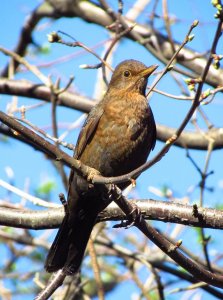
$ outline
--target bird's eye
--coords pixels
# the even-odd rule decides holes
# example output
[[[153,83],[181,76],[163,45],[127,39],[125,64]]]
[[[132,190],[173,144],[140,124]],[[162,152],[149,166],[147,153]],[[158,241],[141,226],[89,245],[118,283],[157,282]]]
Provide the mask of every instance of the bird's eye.
[[[126,70],[127,71],[123,71],[125,72],[123,73],[125,77],[129,77],[131,75],[130,71]]]

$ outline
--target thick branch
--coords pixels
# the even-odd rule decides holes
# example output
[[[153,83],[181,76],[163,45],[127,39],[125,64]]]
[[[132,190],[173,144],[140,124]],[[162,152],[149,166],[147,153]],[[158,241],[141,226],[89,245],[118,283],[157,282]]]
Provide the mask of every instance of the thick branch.
[[[50,102],[51,93],[50,89],[42,85],[33,84],[32,82],[21,80],[14,80],[0,79],[0,94],[14,95],[39,99]],[[192,149],[203,150],[207,150],[209,142],[207,137],[211,138],[215,141],[213,149],[219,149],[223,148],[223,128],[216,128],[202,134],[197,132],[184,131],[179,138],[175,143],[176,146]],[[58,96],[58,105],[76,109],[85,112],[89,112],[95,103],[92,99],[85,97],[81,95],[68,92],[64,92]],[[165,142],[177,131],[173,128],[159,124],[157,124],[157,136],[158,140]],[[0,127],[0,132],[6,135],[11,136],[10,130],[4,127]],[[25,140],[18,136],[13,136],[14,138],[25,141]]]
[[[127,37],[135,40],[134,33],[136,33],[140,36],[141,40],[136,41],[140,43],[150,51],[152,51],[152,54],[160,60],[164,62],[168,61],[174,53],[170,42],[168,38],[157,31],[155,31],[147,25],[137,24]],[[75,9],[75,14],[86,21],[94,23],[103,26],[109,26],[114,22],[106,11],[97,7],[89,2],[83,1],[79,1],[77,6]],[[196,52],[196,57],[200,57],[195,59],[195,52],[188,47],[184,47],[181,51],[181,59],[176,61],[181,65],[189,69],[199,76],[203,71],[207,63],[207,59],[203,58],[201,53]],[[205,82],[215,87],[223,84],[223,69],[217,70],[211,65]],[[132,23],[124,17],[125,22],[131,27]],[[174,49],[177,49],[179,47],[179,43],[174,42]],[[56,6],[55,1],[50,1],[52,6],[55,8]],[[162,53],[163,59],[159,54]]]
[[[222,149],[223,145],[223,128],[213,128],[208,131],[204,132],[201,132],[183,131],[178,139],[175,143],[176,146],[186,148],[200,150],[207,150],[210,139],[214,139],[214,149]],[[159,124],[157,124],[157,131],[158,139],[161,141],[165,142],[177,131],[175,130],[177,129],[166,126]]]
[[[69,5],[61,5],[61,1],[50,0],[49,2],[57,14],[59,13],[61,17],[79,17],[87,22],[97,24],[103,27],[111,25],[114,21],[111,17],[106,11],[99,7],[89,1],[73,1],[72,9]],[[162,35],[161,33],[151,28],[148,24],[144,26],[144,25],[137,23],[133,30],[126,37],[136,41],[135,37],[134,33],[136,33],[138,37],[141,37],[137,41],[143,46],[147,48],[155,56],[160,60],[164,62],[168,61],[174,53],[173,52],[172,46],[167,36]],[[203,71],[207,63],[207,59],[202,57],[203,56],[201,53],[195,52],[188,47],[184,47],[181,52],[181,58],[177,62],[181,65],[189,69],[194,72],[195,77],[200,75]],[[217,70],[211,65],[205,82],[215,87],[223,84],[223,69]],[[130,26],[134,25],[132,22],[123,17],[126,23]],[[174,42],[174,49],[177,49],[179,47],[179,43]],[[161,52],[162,58],[160,55]]]
[[[139,207],[145,219],[187,225],[197,227],[219,229],[223,229],[223,211],[211,208],[197,207],[189,205],[185,205],[160,201],[156,200],[147,199],[143,200],[128,200],[130,201]],[[0,213],[0,225],[22,228],[39,230],[42,229],[56,228],[60,226],[64,216],[64,210],[62,206],[61,208],[55,208],[41,211],[29,210],[19,210],[10,208],[1,208]],[[97,222],[110,221],[116,221],[126,219],[125,215],[118,206],[113,203],[111,203],[104,211],[99,214]]]
[[[159,248],[171,258],[178,264],[192,274],[195,278],[199,280],[218,287],[222,288],[223,284],[223,276],[206,270],[205,268],[186,256],[179,250],[180,244],[176,244],[176,245],[172,243],[161,234],[142,218],[136,218],[132,220],[134,221],[134,225],[152,241]],[[121,194],[121,190],[116,187],[111,191],[112,195],[115,202],[129,218],[132,222],[131,217],[135,211],[136,213],[135,207]]]
[[[29,81],[23,80],[11,80],[2,78],[0,81],[0,94],[15,95],[20,96],[42,100],[49,102],[51,102],[51,89],[43,85],[33,83]],[[74,108],[83,112],[89,112],[94,105],[93,100],[75,93],[64,92],[58,95],[58,105],[64,106],[70,108]]]
[[[14,51],[22,56],[32,40],[32,32],[40,20],[45,17],[51,18],[74,17],[79,17],[87,22],[97,24],[103,27],[111,25],[114,22],[106,11],[89,1],[79,1],[75,0],[71,1],[49,0],[38,7],[29,17],[28,21],[24,24],[18,44]],[[160,60],[165,62],[167,60],[173,55],[172,47],[170,42],[167,37],[152,29],[148,25],[137,24],[132,31],[127,37],[134,40],[134,32],[141,38],[137,42],[141,43],[141,45],[147,48],[155,56]],[[202,57],[202,54],[194,51],[186,47],[181,51],[181,57],[178,63],[194,72],[195,77],[201,74],[207,62],[207,59]],[[223,85],[223,69],[216,70],[215,68],[211,66],[205,82],[215,87]],[[3,70],[3,75],[7,77],[8,66]],[[125,18],[124,19],[129,26],[134,24]],[[176,50],[179,45],[176,41],[173,46]],[[159,56],[161,52],[162,57]]]

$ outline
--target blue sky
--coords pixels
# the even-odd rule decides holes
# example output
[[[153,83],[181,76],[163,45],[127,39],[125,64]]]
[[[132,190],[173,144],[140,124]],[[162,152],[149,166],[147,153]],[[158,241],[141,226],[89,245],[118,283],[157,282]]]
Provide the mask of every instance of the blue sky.
[[[46,74],[51,73],[54,80],[60,75],[62,84],[66,84],[70,75],[75,75],[74,88],[87,96],[92,97],[95,86],[96,70],[83,70],[78,67],[82,64],[94,64],[98,61],[91,55],[83,52],[80,48],[71,48],[55,44],[47,44],[47,34],[52,31],[60,30],[68,33],[78,40],[91,47],[108,38],[107,32],[96,25],[90,25],[77,19],[62,19],[54,22],[44,19],[39,25],[34,35],[36,42],[49,48],[49,53],[40,55],[37,62],[31,52],[28,58],[30,62],[38,65],[57,59],[62,56],[77,53],[76,57],[71,61],[46,69],[40,69]],[[28,177],[31,187],[31,194],[44,180],[51,180],[56,182],[56,187],[52,196],[52,201],[57,201],[57,194],[64,190],[57,173],[49,161],[44,159],[42,154],[16,141],[11,141],[5,144],[1,143],[0,156],[5,158],[0,160],[0,178],[8,182],[6,167],[10,167],[14,173],[14,185],[22,189]],[[173,190],[175,196],[181,198],[187,196],[190,189],[200,181],[199,175],[187,158],[184,149],[173,147],[161,161],[141,176],[137,183],[138,190],[134,193],[140,198],[158,198],[148,191],[149,186],[160,188],[166,186]],[[178,19],[173,29],[174,39],[182,42],[191,23],[195,19],[200,20],[200,25],[194,30],[195,38],[189,46],[198,51],[203,52],[209,49],[211,45],[217,21],[213,18],[214,10],[208,1],[199,0],[181,1],[169,1],[169,12]],[[2,1],[0,16],[0,44],[6,48],[13,49],[17,42],[21,27],[27,14],[40,2],[31,0]],[[151,100],[151,105],[157,122],[177,128],[189,109],[190,104],[154,94]],[[205,192],[205,206],[211,207],[222,203],[222,162],[222,151],[215,151],[211,160],[210,170],[214,169],[216,173],[208,178],[208,187],[214,187],[214,193]],[[148,65],[158,63],[162,69],[162,64],[155,59],[143,48],[125,39],[121,44],[114,56],[113,66],[125,59],[132,58],[140,60]],[[27,114],[28,118],[35,124],[46,129],[51,123],[50,105],[45,106]],[[222,126],[222,101],[221,96],[216,96],[212,104],[203,108],[215,126]],[[58,119],[60,124],[66,124],[75,120],[81,113],[62,108],[58,108]],[[167,75],[157,87],[162,90],[178,95],[180,92],[170,75]],[[189,151],[201,168],[203,168],[207,151]],[[121,299],[126,291],[125,283],[106,299]],[[0,96],[0,109],[5,111],[6,105],[12,97],[6,96]],[[19,105],[37,104],[36,100],[31,100],[19,97]],[[24,73],[15,78],[24,78],[39,82],[32,74]],[[75,143],[78,133],[77,129],[68,136],[67,141]],[[199,188],[190,195],[191,203],[198,202]],[[191,231],[187,231],[183,237],[185,246],[190,244]],[[0,53],[0,68],[5,65],[7,58]],[[141,17],[140,21],[145,21],[152,8],[148,6],[147,12]],[[7,191],[0,187],[0,198],[7,198]],[[157,145],[151,157],[162,147],[163,143],[157,142]],[[210,246],[215,250],[217,243],[218,234],[216,234],[214,243]],[[126,11],[131,5],[133,1],[126,1]],[[163,21],[156,21],[158,26],[162,29]],[[103,46],[96,49],[99,55],[103,50]],[[166,228],[160,223],[155,224],[161,228]],[[16,195],[12,200],[20,201]],[[220,42],[218,49],[220,50],[223,42]],[[127,285],[129,292],[133,287]],[[166,299],[176,299],[171,296]],[[190,124],[187,128],[193,128]],[[196,245],[196,239],[192,244]],[[84,53],[78,55],[79,51]],[[161,13],[161,8],[157,10]],[[174,227],[170,226],[168,230]]]

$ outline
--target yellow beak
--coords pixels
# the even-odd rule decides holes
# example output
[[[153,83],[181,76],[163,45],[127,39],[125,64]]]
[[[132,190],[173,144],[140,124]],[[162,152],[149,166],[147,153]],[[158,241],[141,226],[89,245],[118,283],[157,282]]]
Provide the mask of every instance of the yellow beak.
[[[148,68],[142,71],[138,74],[140,77],[149,77],[158,67],[158,65],[153,65],[149,67]]]

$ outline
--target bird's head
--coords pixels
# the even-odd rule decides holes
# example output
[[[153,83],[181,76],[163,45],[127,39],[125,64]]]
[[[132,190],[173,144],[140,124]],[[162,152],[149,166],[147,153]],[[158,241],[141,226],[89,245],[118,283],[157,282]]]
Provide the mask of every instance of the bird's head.
[[[112,88],[115,89],[138,92],[141,94],[145,95],[146,85],[147,85],[148,77],[157,69],[158,65],[153,65],[149,67],[147,67],[142,63],[138,61],[134,60],[126,60],[122,62],[115,68],[115,69],[110,82],[109,85],[108,89]]]

